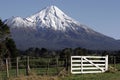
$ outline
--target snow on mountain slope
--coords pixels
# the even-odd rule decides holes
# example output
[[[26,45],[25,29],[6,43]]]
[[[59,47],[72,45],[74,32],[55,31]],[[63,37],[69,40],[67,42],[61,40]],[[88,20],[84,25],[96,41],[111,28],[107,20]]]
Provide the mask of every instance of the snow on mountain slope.
[[[70,26],[72,25],[69,23],[73,23],[76,24],[80,26],[80,23],[79,23],[73,19],[68,16],[63,12],[55,6],[51,6],[49,7],[48,7],[39,12],[38,13],[26,18],[27,20],[32,22],[36,23],[37,26],[44,28],[44,27],[49,28],[56,30],[66,31],[67,29],[76,30],[79,28],[77,27]],[[83,28],[87,29],[88,28],[83,26]]]
[[[51,49],[60,49],[68,47],[73,48],[78,47],[82,47],[90,49],[119,49],[120,47],[116,41],[115,39],[108,37],[89,28],[85,25],[81,24],[70,17],[68,16],[58,8],[55,6],[50,6],[33,15],[29,17],[25,18],[17,17],[13,17],[6,20],[5,23],[9,26],[10,26],[11,33],[12,37],[15,41],[16,44],[18,48],[23,50],[32,47],[39,47],[39,48],[43,47]]]
[[[32,17],[27,17],[26,19],[32,22],[35,22],[37,25],[38,26],[42,27],[51,28],[55,30],[60,30],[65,31],[66,29],[66,27],[70,26],[66,23],[72,23],[70,22],[75,23],[77,22],[73,20],[65,14],[59,9],[55,6],[51,6],[49,7],[48,7],[44,9],[38,13],[34,15],[30,16]],[[75,27],[70,27],[73,28]]]

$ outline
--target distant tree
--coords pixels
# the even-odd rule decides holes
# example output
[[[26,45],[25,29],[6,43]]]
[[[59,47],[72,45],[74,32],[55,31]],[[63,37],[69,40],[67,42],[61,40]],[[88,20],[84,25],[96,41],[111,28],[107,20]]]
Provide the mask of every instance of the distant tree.
[[[41,48],[41,52],[43,53],[47,52],[47,49],[45,48]]]
[[[9,51],[6,45],[6,38],[8,38],[10,33],[9,27],[5,24],[3,23],[1,19],[0,20],[0,58],[5,58],[9,57],[10,52]]]
[[[10,37],[10,31],[8,26],[2,22],[1,18],[0,21],[0,67],[2,65],[4,65],[4,61],[5,59],[3,58],[13,58],[17,57],[17,50],[16,46],[14,42]],[[11,61],[16,61],[12,59]],[[4,67],[5,66],[3,66],[3,67]]]
[[[65,48],[65,50],[64,48],[60,54],[60,57],[63,58],[69,58],[72,54],[73,52],[71,48]]]
[[[26,56],[33,56],[33,58],[35,54],[34,53],[34,48],[30,48],[25,51]]]
[[[59,57],[56,52],[57,51],[49,51],[50,57]]]
[[[4,24],[0,18],[0,26],[4,25]]]
[[[35,54],[36,57],[40,56],[40,51],[42,51],[38,48],[35,48],[35,52],[34,50]]]
[[[41,48],[41,51],[40,56],[43,57],[49,57],[49,54],[47,49],[45,48]]]
[[[6,41],[6,46],[7,48],[10,52],[10,57],[13,58],[17,57],[18,53],[16,46],[13,40],[14,39],[7,38]]]
[[[82,48],[76,48],[74,51],[76,56],[77,55],[81,56],[85,55]]]
[[[10,53],[9,52],[9,51],[3,41],[1,44],[0,42],[0,58],[8,58]]]
[[[102,54],[102,56],[105,56],[109,54],[107,51],[104,51]]]
[[[5,35],[11,34],[10,33],[10,31],[8,26],[1,21],[3,20],[0,20],[0,34],[4,36]]]

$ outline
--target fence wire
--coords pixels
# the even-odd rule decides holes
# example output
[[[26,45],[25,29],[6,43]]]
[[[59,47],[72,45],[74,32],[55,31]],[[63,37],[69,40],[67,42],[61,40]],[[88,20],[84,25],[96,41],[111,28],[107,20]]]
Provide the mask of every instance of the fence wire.
[[[66,67],[65,62],[66,64],[66,59],[62,58],[48,58],[36,57],[38,58],[32,57],[19,57],[12,59],[11,58],[7,59],[3,59],[8,61],[7,62],[7,64],[4,60],[4,66],[1,66],[1,68],[4,67],[4,69],[1,69],[0,72],[0,78],[1,78],[0,80],[3,80],[8,78],[9,77],[15,77],[20,76],[24,75],[23,76],[35,74],[38,75],[58,75],[60,71],[64,69]],[[7,67],[8,65],[8,69]]]
[[[0,60],[1,61],[0,66],[0,80],[6,80],[11,77],[23,76],[36,74],[37,75],[57,75],[64,69],[69,68],[68,70],[69,70],[68,72],[70,72],[70,67],[70,61],[69,61],[64,58],[60,58],[56,57],[52,58],[34,57],[18,57],[16,58],[11,58],[13,59],[9,58],[8,57],[7,62],[6,64],[6,59],[4,59]],[[120,56],[110,56],[108,57],[109,67],[112,67],[118,70],[119,72],[120,70]],[[66,65],[67,62],[69,65]],[[8,69],[7,67],[8,65]]]

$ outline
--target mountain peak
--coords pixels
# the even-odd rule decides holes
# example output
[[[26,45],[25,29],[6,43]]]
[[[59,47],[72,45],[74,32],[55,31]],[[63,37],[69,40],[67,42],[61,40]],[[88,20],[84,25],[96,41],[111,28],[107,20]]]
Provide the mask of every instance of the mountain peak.
[[[38,18],[43,19],[44,17],[44,19],[49,16],[49,17],[52,16],[61,17],[59,16],[64,15],[66,14],[57,7],[53,5],[51,6],[49,6],[43,9],[35,14],[31,15],[33,16],[27,17],[27,19],[34,19],[34,20]]]
[[[77,21],[74,20],[68,16],[61,10],[55,6],[53,5],[48,7],[47,7],[42,10],[39,12],[31,16],[26,18],[27,20],[32,22],[37,23],[37,24],[39,27],[50,28],[56,30],[60,30],[65,31],[66,29],[67,28],[71,25],[67,25],[70,23],[71,23],[71,22],[76,24],[77,23],[78,25]],[[41,25],[38,24],[41,23]]]
[[[53,5],[51,6],[49,6],[45,8],[45,9],[47,13],[58,14],[65,14],[62,10],[57,7]]]
[[[57,6],[53,5],[46,7],[47,8],[50,10],[58,10],[56,9],[60,10]]]
[[[59,8],[57,6],[53,5],[47,7],[51,8]]]

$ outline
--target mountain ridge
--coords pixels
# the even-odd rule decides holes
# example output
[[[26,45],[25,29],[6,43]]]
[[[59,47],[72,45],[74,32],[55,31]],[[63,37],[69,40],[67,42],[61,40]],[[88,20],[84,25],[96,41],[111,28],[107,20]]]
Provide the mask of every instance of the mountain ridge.
[[[30,16],[30,17],[25,18],[17,17],[10,18],[5,21],[5,22],[10,28],[12,37],[15,41],[16,44],[19,49],[26,49],[31,47],[35,47],[42,48],[40,47],[55,49],[60,49],[68,47],[72,48],[81,47],[89,49],[101,49],[99,50],[107,49],[112,50],[110,49],[117,50],[115,49],[120,49],[120,47],[115,39],[112,38],[95,31],[85,25],[82,24],[68,16],[65,13],[55,6],[50,6],[46,8],[45,8],[39,12]]]

